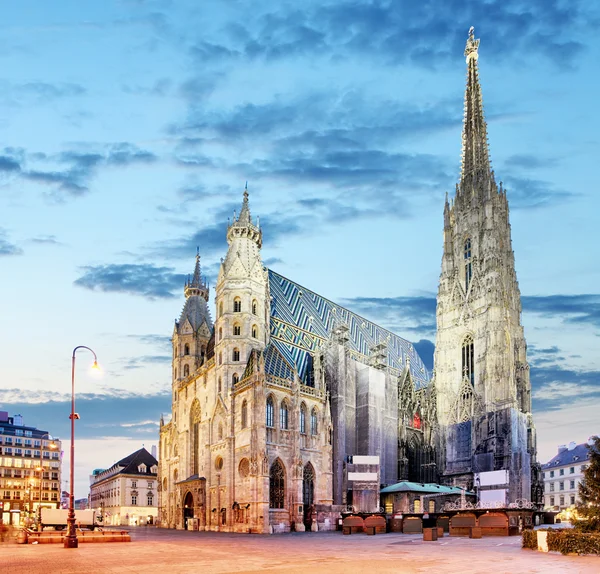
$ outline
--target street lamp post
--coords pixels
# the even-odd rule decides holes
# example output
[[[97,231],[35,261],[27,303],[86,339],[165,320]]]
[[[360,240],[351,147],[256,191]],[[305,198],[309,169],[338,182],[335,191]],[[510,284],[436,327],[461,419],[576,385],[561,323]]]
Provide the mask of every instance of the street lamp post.
[[[71,427],[70,456],[70,490],[69,495],[68,526],[67,535],[65,536],[64,545],[65,548],[78,548],[78,542],[75,525],[74,492],[74,444],[75,420],[80,418],[75,411],[75,363],[76,351],[79,349],[86,349],[92,353],[94,357],[94,361],[93,368],[98,368],[96,353],[90,348],[86,346],[78,346],[73,349],[72,358],[72,375],[71,379],[72,387],[71,414],[70,413]]]
[[[42,531],[42,493],[43,471],[43,442],[44,438],[50,438],[50,434],[45,432],[40,438],[40,455],[39,478],[39,489],[38,512],[38,531]],[[52,438],[52,443],[48,445],[48,448],[53,449],[57,449],[58,447]]]

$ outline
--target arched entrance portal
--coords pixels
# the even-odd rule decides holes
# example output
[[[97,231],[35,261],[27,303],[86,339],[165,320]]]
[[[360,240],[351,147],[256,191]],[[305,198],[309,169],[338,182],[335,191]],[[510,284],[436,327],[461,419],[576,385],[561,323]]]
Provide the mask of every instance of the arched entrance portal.
[[[187,524],[189,518],[194,518],[194,504],[193,497],[192,493],[188,491],[184,498],[183,513],[183,526],[186,531],[188,527]]]
[[[306,530],[309,531],[312,524],[312,517],[314,501],[314,486],[315,474],[314,469],[310,463],[307,463],[303,470],[303,496],[304,518],[304,522]]]

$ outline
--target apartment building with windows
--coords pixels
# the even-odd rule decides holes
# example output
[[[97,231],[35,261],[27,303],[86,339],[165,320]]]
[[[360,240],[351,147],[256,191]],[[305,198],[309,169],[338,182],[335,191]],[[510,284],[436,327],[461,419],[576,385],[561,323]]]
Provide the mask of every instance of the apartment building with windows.
[[[544,505],[546,509],[563,510],[579,503],[579,484],[583,478],[583,474],[589,462],[589,453],[587,447],[588,443],[577,444],[571,441],[568,445],[562,445],[558,447],[558,452],[552,459],[542,466],[544,486]]]
[[[9,416],[7,411],[0,411],[0,521],[6,525],[33,524],[39,515],[40,507],[59,508],[60,502],[61,470],[61,441],[46,431],[24,425],[22,415]]]
[[[95,469],[90,477],[90,486],[89,507],[96,510],[102,524],[109,526],[113,525],[138,526],[149,524],[155,524],[158,513],[158,462],[155,457],[155,446],[152,454],[143,448],[122,459],[107,469]]]

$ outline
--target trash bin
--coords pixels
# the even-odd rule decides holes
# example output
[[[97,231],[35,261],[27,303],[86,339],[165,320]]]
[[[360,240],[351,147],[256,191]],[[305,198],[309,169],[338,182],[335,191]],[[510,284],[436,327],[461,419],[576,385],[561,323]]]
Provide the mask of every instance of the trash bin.
[[[437,528],[423,528],[423,540],[426,541],[437,541],[438,537]]]

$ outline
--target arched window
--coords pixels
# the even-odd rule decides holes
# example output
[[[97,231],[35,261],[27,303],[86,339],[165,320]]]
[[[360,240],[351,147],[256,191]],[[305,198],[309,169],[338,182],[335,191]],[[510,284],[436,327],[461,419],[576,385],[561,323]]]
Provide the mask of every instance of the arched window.
[[[221,341],[222,339],[222,328],[219,328],[218,336],[218,340]]]
[[[239,377],[237,373],[234,373],[232,376],[232,385],[236,385],[238,383],[239,379]]]
[[[190,349],[189,344],[186,343],[184,347],[184,355],[189,355],[190,353]]]
[[[234,300],[233,311],[237,313],[237,312],[241,312],[241,299],[238,297],[237,296]]]
[[[222,391],[222,381],[221,377],[218,377],[218,393],[221,393]]]
[[[233,334],[234,336],[238,336],[241,335],[241,327],[240,325],[236,323],[233,327]]]
[[[258,301],[254,300],[252,302],[252,313],[253,315],[257,315],[257,302]]]
[[[223,302],[220,302],[219,307],[219,316],[222,316],[223,314]]]
[[[306,407],[304,403],[302,403],[300,409],[300,431],[302,434],[306,434],[306,413],[307,415]]]
[[[240,352],[238,348],[234,348],[232,354],[232,359],[234,362],[238,362],[240,359]]]
[[[183,373],[184,377],[190,376],[189,375],[189,365],[185,364],[187,365],[184,365]]]
[[[219,441],[223,440],[223,426],[220,422],[218,428],[218,439]]]
[[[255,325],[253,325],[251,331],[252,338],[258,338],[258,327]]]
[[[469,381],[472,386],[474,386],[474,346],[473,339],[471,335],[467,335],[463,341],[462,350],[462,370],[463,378],[465,378]]]
[[[270,489],[269,496],[270,508],[277,509],[283,509],[285,500],[285,471],[283,465],[278,458],[271,467],[270,472]]]
[[[241,427],[246,429],[247,425],[247,400],[244,400],[242,404],[241,411]]]
[[[312,409],[311,414],[311,434],[315,436],[318,432],[318,415],[316,407]]]
[[[174,374],[174,378],[177,379],[178,377],[178,372],[176,368],[175,367]]]
[[[467,238],[464,244],[464,253],[465,275],[465,291],[467,291],[472,277],[471,247],[471,239]]]
[[[266,403],[266,426],[270,428],[274,428],[274,405],[272,396],[269,396]]]
[[[304,466],[303,473],[303,503],[304,507],[308,509],[314,502],[314,492],[315,474],[313,466],[309,462]]]
[[[222,354],[220,351],[218,359],[219,364],[222,364]]]
[[[288,429],[288,407],[286,402],[282,400],[280,407],[280,428],[286,430]]]

